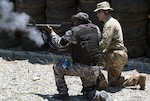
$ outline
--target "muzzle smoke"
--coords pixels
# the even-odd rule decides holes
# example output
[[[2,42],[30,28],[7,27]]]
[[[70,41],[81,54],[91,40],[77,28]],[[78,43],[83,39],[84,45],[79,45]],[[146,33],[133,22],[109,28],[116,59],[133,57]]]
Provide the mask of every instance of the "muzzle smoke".
[[[13,10],[14,6],[13,3],[8,0],[0,0],[0,32],[3,31],[8,31],[12,33],[8,33],[11,35],[9,36],[13,36],[12,34],[16,33],[14,32],[18,30],[22,31],[26,31],[28,33],[27,36],[28,38],[32,40],[39,46],[43,45],[44,43],[44,42],[41,35],[42,33],[35,28],[30,28],[32,27],[28,28],[26,25],[28,24],[30,17],[30,16],[25,13],[21,13],[15,12]]]

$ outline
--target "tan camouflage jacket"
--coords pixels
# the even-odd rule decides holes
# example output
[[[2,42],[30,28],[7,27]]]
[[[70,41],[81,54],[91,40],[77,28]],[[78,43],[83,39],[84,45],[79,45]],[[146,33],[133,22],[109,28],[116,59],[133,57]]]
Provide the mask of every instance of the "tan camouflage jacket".
[[[106,52],[112,50],[123,50],[127,51],[126,47],[124,45],[123,40],[123,36],[122,29],[120,24],[117,20],[110,16],[104,23],[103,31],[102,34],[102,38],[100,42],[99,41],[100,51],[102,52]]]

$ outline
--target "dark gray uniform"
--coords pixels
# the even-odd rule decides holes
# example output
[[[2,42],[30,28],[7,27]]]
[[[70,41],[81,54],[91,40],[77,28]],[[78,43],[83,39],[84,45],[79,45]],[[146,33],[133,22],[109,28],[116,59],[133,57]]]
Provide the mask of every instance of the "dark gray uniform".
[[[52,43],[56,45],[56,46],[60,48],[68,46],[72,47],[71,48],[71,54],[72,60],[61,60],[59,61],[53,66],[57,89],[60,95],[67,94],[68,94],[68,89],[64,79],[64,75],[74,76],[78,76],[81,78],[83,87],[83,90],[87,91],[91,91],[95,89],[96,82],[99,75],[99,68],[97,65],[99,54],[99,43],[101,34],[99,28],[95,25],[91,23],[87,24],[84,24],[77,26],[71,28],[71,30],[67,31],[64,36],[61,37],[56,34],[53,31]]]

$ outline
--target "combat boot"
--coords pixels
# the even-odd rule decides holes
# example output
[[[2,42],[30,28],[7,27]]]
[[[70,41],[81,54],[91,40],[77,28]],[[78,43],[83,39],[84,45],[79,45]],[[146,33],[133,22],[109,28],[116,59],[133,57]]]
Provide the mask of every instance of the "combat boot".
[[[102,90],[103,91],[93,90],[91,91],[84,91],[84,95],[87,97],[88,101],[114,101],[109,95],[106,91]]]
[[[103,90],[101,91],[96,91],[95,96],[94,95],[93,100],[90,101],[114,101],[107,93],[107,92]]]
[[[140,90],[144,90],[145,89],[146,81],[146,74],[139,74],[139,78],[138,83],[140,86]]]
[[[122,87],[123,85],[123,87],[130,86],[140,85],[140,90],[144,90],[145,89],[146,81],[146,74],[140,73],[139,74],[131,76],[130,78],[124,80]]]

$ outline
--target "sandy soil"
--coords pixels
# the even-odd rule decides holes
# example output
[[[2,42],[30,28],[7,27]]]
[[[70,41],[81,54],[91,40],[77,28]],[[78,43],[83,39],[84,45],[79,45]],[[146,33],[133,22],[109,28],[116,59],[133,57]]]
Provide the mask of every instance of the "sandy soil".
[[[52,98],[52,95],[58,93],[57,90],[55,83],[52,67],[55,56],[51,56],[53,57],[52,61],[51,59],[47,59],[47,62],[42,62],[46,60],[42,58],[38,58],[38,63],[37,59],[34,55],[31,62],[31,58],[17,59],[13,59],[10,55],[5,57],[3,56],[0,57],[0,101],[59,101]],[[147,75],[146,85],[146,89],[144,90],[139,90],[139,86],[133,87],[123,88],[123,89],[115,87],[113,88],[109,88],[108,92],[110,96],[115,100],[113,101],[149,101],[150,91],[150,59],[142,57],[141,58],[129,59],[129,60],[125,67],[123,71],[123,75],[133,74],[136,71],[144,73]],[[65,76],[66,80],[69,90],[71,101],[87,101],[82,95],[82,93],[80,92],[82,88],[81,84],[81,80],[77,77],[71,76]],[[106,75],[107,75],[107,71],[103,70],[102,72]],[[33,62],[33,60],[36,60],[36,61]]]

